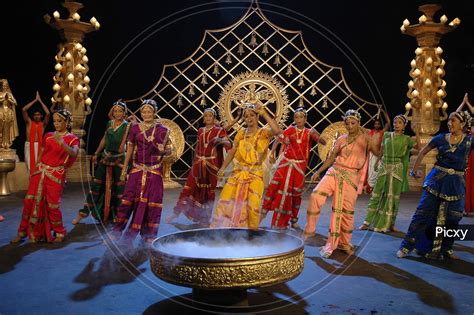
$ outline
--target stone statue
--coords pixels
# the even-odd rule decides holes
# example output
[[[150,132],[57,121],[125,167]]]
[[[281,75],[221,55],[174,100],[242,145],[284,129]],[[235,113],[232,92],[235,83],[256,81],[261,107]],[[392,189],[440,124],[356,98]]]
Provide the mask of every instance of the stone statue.
[[[17,103],[11,92],[7,79],[0,79],[0,150],[4,151],[8,151],[14,140],[19,134],[16,116],[16,109]]]

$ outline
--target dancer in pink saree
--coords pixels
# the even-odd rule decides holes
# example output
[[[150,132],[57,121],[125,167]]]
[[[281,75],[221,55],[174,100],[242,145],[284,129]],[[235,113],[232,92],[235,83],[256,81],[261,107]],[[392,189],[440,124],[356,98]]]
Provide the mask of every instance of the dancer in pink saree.
[[[376,146],[371,141],[366,130],[360,127],[361,115],[355,110],[348,110],[343,117],[348,134],[340,136],[336,141],[332,150],[325,162],[315,173],[312,178],[313,181],[317,180],[321,172],[329,168],[325,175],[314,189],[312,193],[307,212],[307,222],[303,236],[304,238],[315,235],[316,225],[320,215],[320,211],[329,196],[333,196],[331,220],[327,242],[320,252],[323,257],[329,257],[335,249],[340,249],[350,256],[354,251],[351,242],[354,219],[354,209],[358,194],[362,193],[363,186],[367,170],[369,150],[379,156]]]

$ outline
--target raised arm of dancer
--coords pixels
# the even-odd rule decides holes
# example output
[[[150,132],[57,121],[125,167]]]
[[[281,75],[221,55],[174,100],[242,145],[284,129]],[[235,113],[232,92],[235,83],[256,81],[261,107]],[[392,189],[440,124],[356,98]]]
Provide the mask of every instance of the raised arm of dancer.
[[[231,129],[240,119],[241,121],[242,115],[242,109],[239,108],[237,111],[237,115],[236,116],[231,122],[226,125],[223,126],[223,129],[227,131]]]
[[[267,111],[262,105],[260,102],[258,102],[255,107],[256,111],[266,120],[269,125],[271,130],[271,134],[274,136],[276,136],[280,134],[282,132],[280,128],[274,119],[269,115]]]
[[[28,110],[38,99],[38,93],[36,97],[36,98],[22,108],[22,114],[24,121],[28,123],[32,121],[28,115]]]
[[[126,180],[127,169],[133,155],[135,148],[135,144],[128,141],[127,150],[124,163],[122,169],[120,177],[121,182]]]
[[[43,122],[43,126],[47,126],[49,124],[50,116],[50,112],[48,108],[42,100],[40,96],[38,90],[36,96],[36,97],[40,104],[41,104],[43,111],[44,109],[45,114]]]
[[[418,178],[421,176],[418,176],[417,171],[419,165],[427,153],[431,151],[434,148],[427,144],[418,154],[412,169],[410,172],[410,176],[415,177],[413,178]]]
[[[460,111],[465,103],[465,105],[467,105],[471,115],[474,114],[474,106],[471,105],[468,98],[468,93],[465,93],[462,104],[458,107],[457,111]]]
[[[385,122],[383,129],[383,133],[384,132],[388,131],[389,127],[390,127],[391,121],[389,116],[385,110],[382,110],[383,113],[386,121]]]

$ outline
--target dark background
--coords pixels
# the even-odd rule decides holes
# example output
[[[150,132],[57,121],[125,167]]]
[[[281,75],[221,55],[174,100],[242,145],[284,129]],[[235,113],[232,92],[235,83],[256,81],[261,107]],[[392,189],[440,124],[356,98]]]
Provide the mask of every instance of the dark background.
[[[140,96],[149,90],[159,79],[163,65],[178,62],[191,54],[201,41],[205,29],[221,28],[233,24],[245,13],[248,1],[160,0],[161,1],[83,0],[85,8],[80,11],[81,20],[87,21],[94,15],[101,24],[101,29],[86,36],[84,44],[88,52],[94,115],[89,117],[85,128],[88,132],[86,139],[88,152],[93,152],[103,133],[107,113],[113,101],[119,98],[131,99]],[[266,0],[260,2],[263,10],[272,23],[287,29],[302,30],[306,43],[315,56],[326,63],[343,68],[346,80],[353,91],[364,99],[384,104],[392,117],[404,111],[411,59],[417,46],[414,38],[401,34],[399,28],[406,17],[415,25],[420,15],[416,8],[427,1],[372,1]],[[61,36],[44,22],[43,15],[59,10],[63,18],[67,13],[58,0],[16,0],[2,3],[0,77],[8,79],[13,93],[18,102],[17,116],[21,135],[13,144],[21,157],[25,133],[20,108],[33,99],[37,89],[47,105],[52,95],[55,56]],[[474,101],[474,1],[430,1],[444,5],[436,17],[446,14],[450,21],[457,16],[463,21],[455,31],[444,36],[440,44],[444,50],[443,57],[446,61],[447,101],[450,106],[449,110],[455,110],[467,90]],[[163,29],[151,36],[134,49],[126,46],[137,36],[140,40],[145,38],[140,33],[157,21]],[[282,15],[300,19],[299,23]],[[369,84],[364,83],[364,78],[369,78]],[[320,34],[310,28],[315,27]]]

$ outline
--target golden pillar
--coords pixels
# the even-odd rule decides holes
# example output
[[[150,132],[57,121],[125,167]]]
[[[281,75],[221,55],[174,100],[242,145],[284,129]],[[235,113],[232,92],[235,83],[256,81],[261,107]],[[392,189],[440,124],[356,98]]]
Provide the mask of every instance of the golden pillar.
[[[72,114],[73,119],[72,126],[72,133],[80,138],[80,148],[77,161],[68,172],[68,180],[72,182],[78,182],[86,180],[89,173],[90,164],[87,157],[85,149],[85,144],[82,138],[86,133],[83,128],[86,118],[91,112],[91,107],[92,101],[88,96],[90,79],[87,74],[89,70],[87,52],[86,48],[81,44],[86,34],[101,28],[99,23],[94,16],[90,19],[90,23],[81,21],[78,12],[84,6],[81,3],[67,0],[62,4],[68,11],[69,17],[61,20],[59,11],[54,12],[52,17],[45,15],[45,21],[55,29],[59,30],[63,41],[58,46],[58,52],[55,57],[56,63],[53,89],[54,94],[51,100],[53,104],[52,109],[67,108]]]
[[[422,147],[428,143],[431,139],[439,130],[440,126],[440,122],[447,119],[447,103],[443,100],[446,95],[446,83],[443,79],[445,72],[444,68],[445,62],[441,57],[443,50],[438,46],[442,36],[451,31],[460,24],[460,20],[456,18],[448,24],[448,19],[444,14],[437,23],[433,19],[434,14],[442,7],[436,4],[427,4],[419,7],[419,11],[423,13],[419,19],[419,23],[411,26],[409,21],[405,19],[401,28],[401,32],[416,38],[419,47],[415,50],[415,59],[411,60],[410,80],[408,84],[408,89],[407,96],[410,100],[405,106],[406,114],[411,122],[411,127],[416,135],[417,141]],[[421,169],[423,173],[423,178],[432,168],[436,160],[436,152],[433,150],[424,158]],[[420,189],[423,181],[410,179],[410,189],[415,190]],[[412,157],[412,165],[416,157]]]

